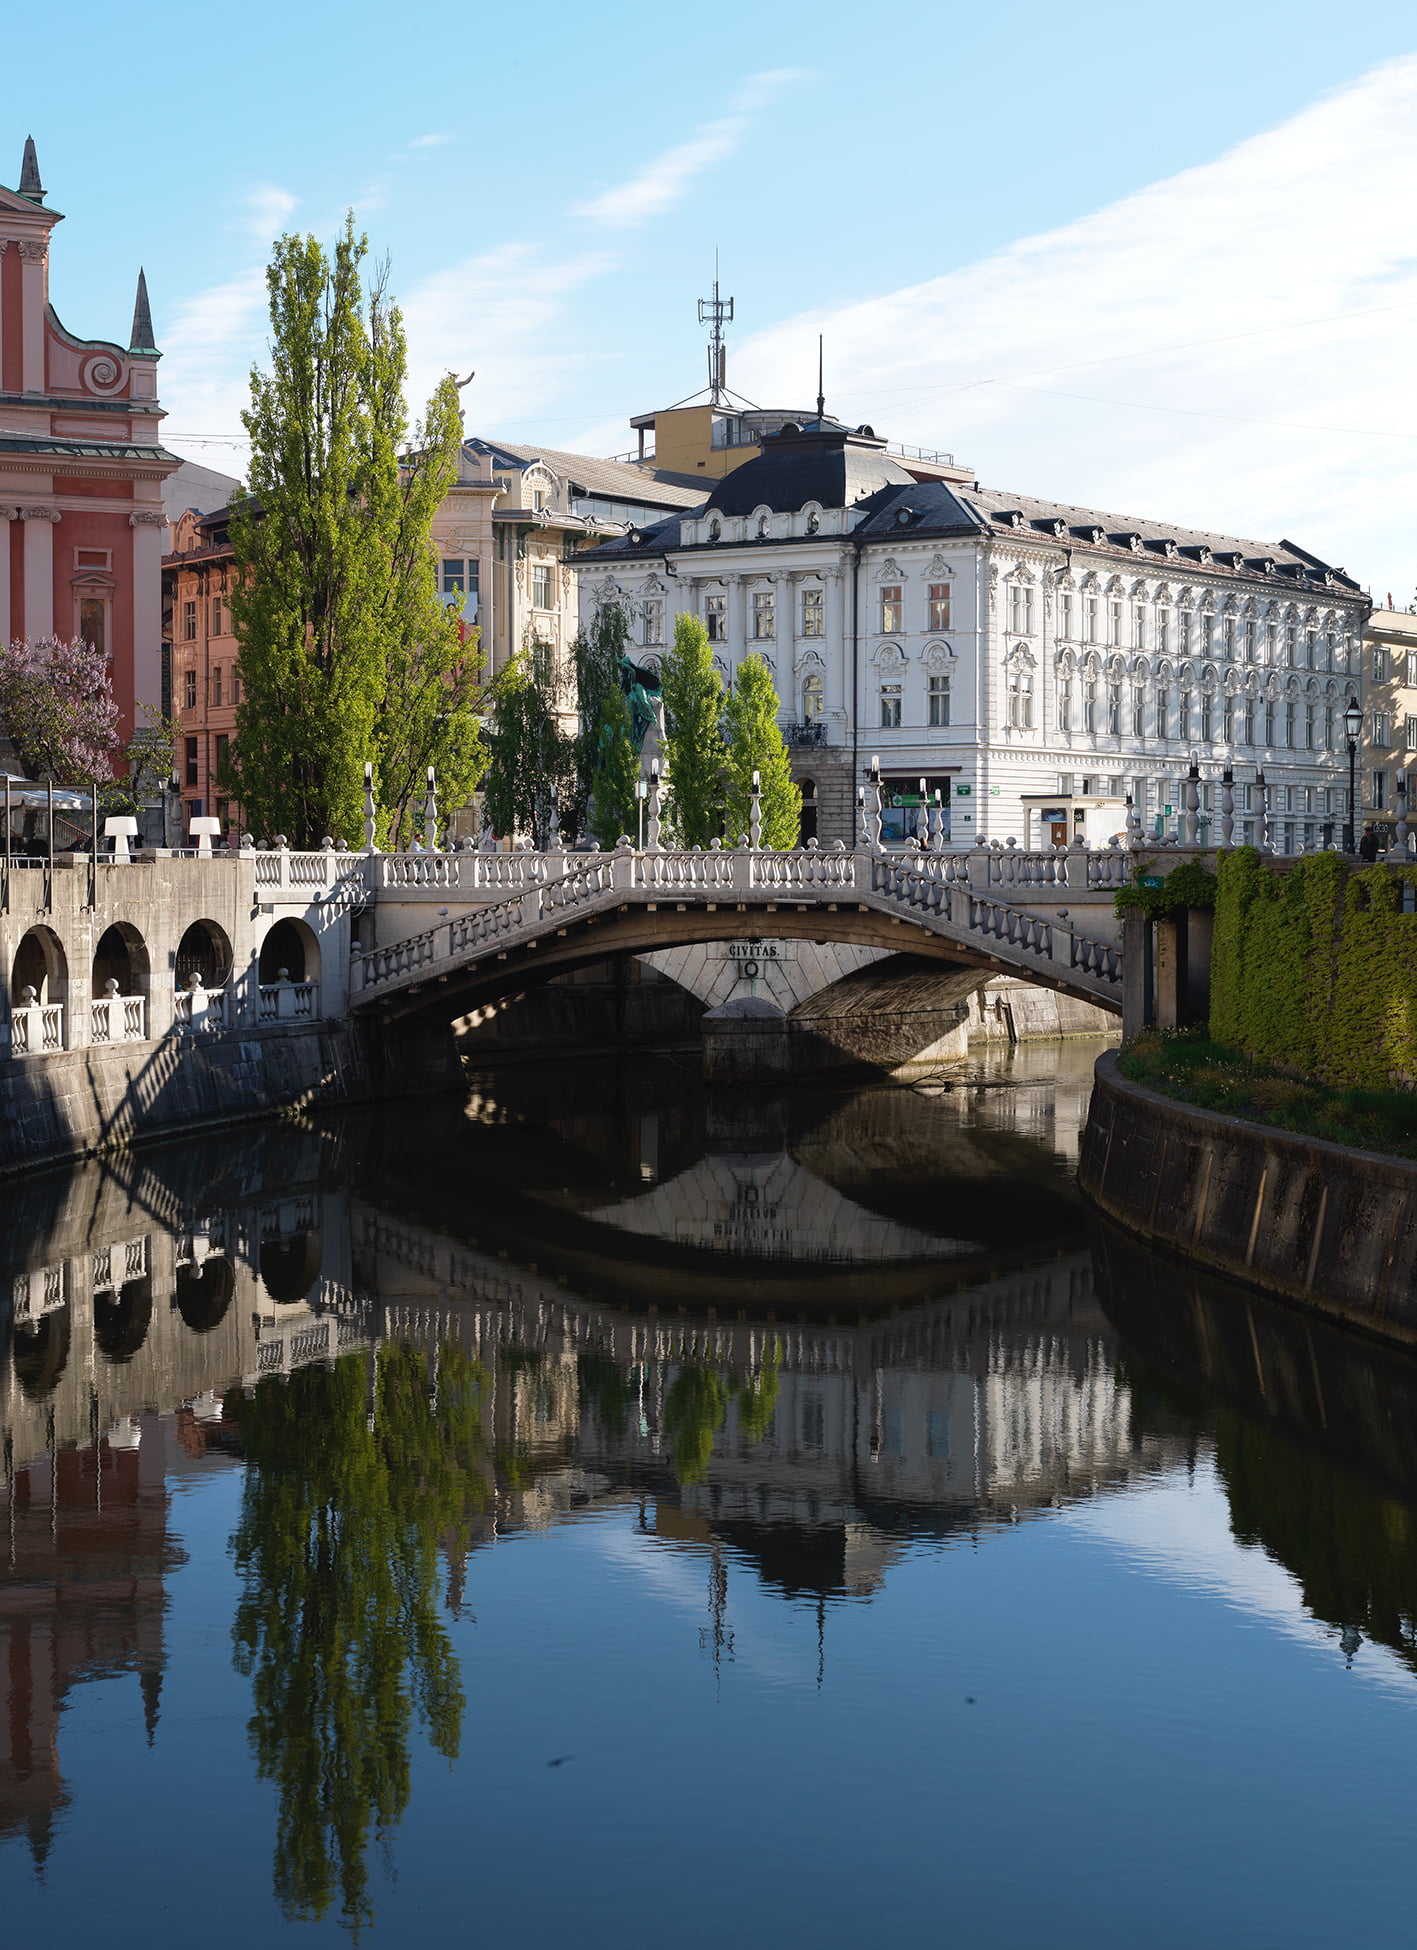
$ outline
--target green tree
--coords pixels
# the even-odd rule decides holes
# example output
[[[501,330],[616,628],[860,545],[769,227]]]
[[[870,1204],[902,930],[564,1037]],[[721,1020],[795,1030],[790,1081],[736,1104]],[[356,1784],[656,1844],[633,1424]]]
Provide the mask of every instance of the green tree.
[[[589,630],[578,634],[573,648],[577,693],[578,729],[576,738],[575,785],[567,826],[577,836],[589,827],[591,803],[595,792],[595,775],[602,759],[604,714],[611,705],[612,693],[623,692],[621,665],[628,645],[628,619],[621,603],[604,603],[599,607]]]
[[[731,841],[750,831],[753,772],[760,774],[761,843],[772,850],[796,847],[800,831],[801,791],[791,778],[790,761],[778,722],[779,700],[767,662],[755,652],[742,660],[724,709],[727,744],[727,836]]]
[[[666,1393],[662,1426],[671,1446],[672,1464],[676,1479],[682,1486],[702,1483],[707,1475],[714,1439],[723,1422],[730,1394],[722,1376],[713,1369],[691,1366],[682,1369]]]
[[[275,1783],[279,1802],[274,1877],[276,1897],[290,1918],[318,1919],[339,1895],[344,1921],[355,1928],[372,1918],[365,1855],[368,1842],[400,1821],[410,1786],[409,1737],[416,1714],[436,1751],[450,1759],[457,1754],[464,1703],[456,1658],[437,1609],[439,1546],[461,1559],[467,1550],[469,1515],[487,1501],[491,1478],[483,1439],[484,1375],[459,1346],[444,1346],[434,1355],[388,1343],[372,1358],[353,1352],[334,1364],[264,1381],[240,1408],[241,1436],[249,1468],[233,1550],[243,1587],[233,1632],[237,1668],[254,1680],[249,1733],[261,1778]]]
[[[467,797],[486,763],[477,729],[476,646],[465,643],[460,617],[437,602],[431,521],[456,472],[460,427],[452,381],[440,386],[406,456],[405,343],[400,313],[387,297],[382,270],[365,289],[362,266],[369,246],[348,220],[331,257],[313,236],[279,238],[267,273],[271,327],[271,372],[251,371],[251,403],[241,416],[252,444],[247,496],[232,507],[231,533],[237,573],[231,600],[243,694],[222,786],[237,796],[252,827],[312,844],[326,833],[357,843],[362,833],[364,761],[375,760],[385,839],[406,840],[430,762],[439,767],[445,803]]]
[[[726,757],[722,727],[723,689],[703,622],[683,613],[676,618],[674,641],[661,666],[670,805],[668,819],[678,843],[683,847],[706,846],[723,833]]]
[[[539,849],[549,844],[553,793],[558,807],[572,805],[575,783],[576,757],[574,740],[562,731],[551,694],[549,647],[536,645],[515,657],[499,674],[492,687],[493,725],[489,740],[490,760],[486,783],[485,811],[493,831],[500,835],[529,834]]]
[[[625,695],[618,683],[607,694],[599,714],[599,735],[590,812],[590,828],[602,850],[612,850],[622,835],[636,836],[639,813],[636,791],[640,767],[632,744],[630,711]]]

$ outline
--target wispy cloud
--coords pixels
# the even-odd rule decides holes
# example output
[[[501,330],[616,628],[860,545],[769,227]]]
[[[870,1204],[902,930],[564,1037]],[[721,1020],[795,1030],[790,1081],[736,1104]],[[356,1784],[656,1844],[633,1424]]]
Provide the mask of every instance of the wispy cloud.
[[[437,132],[419,135],[411,140],[409,147],[416,150],[441,146],[451,143],[456,139],[451,133]]]
[[[784,69],[761,72],[749,78],[737,92],[726,115],[703,125],[687,141],[660,152],[631,177],[578,206],[576,214],[612,227],[628,228],[642,223],[675,205],[704,173],[736,151],[747,137],[757,116],[794,84],[805,78],[805,71]]]
[[[1417,577],[1417,539],[1409,514],[1417,494],[1417,365],[1410,353],[1417,308],[1417,270],[1409,214],[1417,197],[1417,56],[1388,63],[1215,161],[1154,185],[1081,220],[944,275],[828,312],[804,315],[746,340],[735,354],[740,382],[754,398],[798,398],[825,332],[829,402],[897,438],[964,451],[984,480],[1077,503],[1273,539],[1290,535],[1379,587],[1409,594]]]
[[[289,217],[300,203],[300,197],[276,185],[259,185],[245,193],[239,202],[243,211],[242,229],[263,242],[268,242],[283,230]]]

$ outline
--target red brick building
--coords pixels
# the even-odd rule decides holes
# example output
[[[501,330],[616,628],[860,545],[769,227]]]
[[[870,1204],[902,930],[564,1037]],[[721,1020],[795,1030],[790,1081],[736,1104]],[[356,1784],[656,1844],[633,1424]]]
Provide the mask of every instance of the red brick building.
[[[126,736],[142,706],[159,707],[162,696],[162,555],[166,536],[161,487],[180,464],[159,442],[158,361],[145,281],[140,270],[129,346],[78,337],[63,326],[47,299],[50,238],[62,215],[47,207],[33,142],[26,141],[18,191],[0,186],[0,639],[81,636],[107,651]]]

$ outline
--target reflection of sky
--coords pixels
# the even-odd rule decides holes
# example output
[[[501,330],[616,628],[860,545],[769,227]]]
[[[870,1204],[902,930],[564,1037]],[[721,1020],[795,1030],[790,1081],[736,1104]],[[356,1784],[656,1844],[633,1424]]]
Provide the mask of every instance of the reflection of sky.
[[[875,1264],[956,1257],[984,1250],[979,1243],[946,1239],[879,1216],[847,1198],[785,1153],[710,1154],[679,1175],[637,1196],[588,1213],[589,1218],[630,1233],[732,1253],[765,1257]]]
[[[712,1657],[709,1553],[642,1533],[633,1503],[503,1541],[471,1558],[463,1620],[451,1623],[467,1700],[461,1757],[449,1767],[415,1740],[413,1796],[404,1823],[371,1858],[377,1914],[371,1945],[463,1940],[538,1950],[661,1942],[682,1950],[949,1944],[982,1950],[1358,1949],[1407,1941],[1417,1884],[1410,1834],[1417,1770],[1411,1724],[1365,1646],[1350,1673],[1309,1622],[1288,1579],[1234,1543],[1215,1476],[1147,1475],[1086,1505],[940,1543],[897,1536],[898,1553],[872,1597],[826,1605],[821,1690],[815,1604],[782,1600],[729,1549],[721,1657]],[[275,1801],[255,1780],[247,1745],[250,1688],[232,1672],[229,1633],[237,1586],[226,1551],[240,1483],[236,1473],[193,1478],[172,1509],[189,1562],[170,1577],[169,1667],[156,1746],[146,1749],[133,1684],[97,1680],[73,1692],[61,1739],[72,1796],[40,1887],[21,1848],[0,1848],[0,1897],[15,1941],[84,1942],[99,1919],[106,1950],[146,1944],[185,1915],[211,1943],[347,1940],[337,1924],[284,1926],[269,1897]]]

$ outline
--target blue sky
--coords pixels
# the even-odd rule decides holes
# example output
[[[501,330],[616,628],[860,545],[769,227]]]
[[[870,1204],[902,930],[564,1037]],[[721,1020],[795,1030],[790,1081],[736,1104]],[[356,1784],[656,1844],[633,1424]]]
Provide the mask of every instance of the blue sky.
[[[607,11],[547,0],[538,8],[247,6],[235,14],[198,10],[130,33],[79,0],[62,66],[40,15],[9,19],[0,180],[15,182],[24,134],[35,134],[51,203],[63,211],[51,287],[60,316],[85,337],[125,332],[137,263],[148,268],[174,447],[238,473],[238,422],[246,367],[263,345],[262,263],[271,234],[286,225],[330,232],[351,204],[405,301],[419,386],[448,366],[479,374],[465,395],[469,428],[600,453],[629,446],[628,417],[692,392],[704,371],[694,301],[709,288],[715,246],[737,306],[729,378],[765,404],[811,396],[816,330],[827,333],[829,403],[901,440],[953,448],[990,482],[1097,506],[1304,543],[1404,601],[1417,578],[1412,328],[1417,319],[1417,29],[1410,6],[1198,5],[1164,14],[1124,7],[778,4]]]

